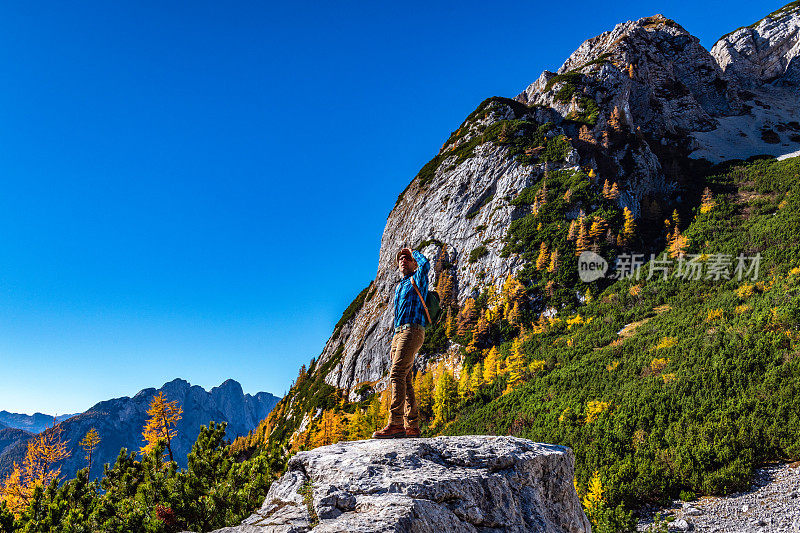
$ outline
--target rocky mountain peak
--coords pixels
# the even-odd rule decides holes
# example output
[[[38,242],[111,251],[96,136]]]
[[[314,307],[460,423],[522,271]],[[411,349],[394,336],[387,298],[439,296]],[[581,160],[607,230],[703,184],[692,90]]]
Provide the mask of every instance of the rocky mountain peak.
[[[538,186],[549,173],[564,172],[584,177],[588,187],[601,188],[605,179],[618,186],[617,208],[628,208],[641,226],[658,227],[682,200],[680,192],[691,188],[696,169],[731,159],[763,154],[780,155],[800,150],[800,120],[795,75],[800,38],[797,19],[800,8],[796,1],[752,26],[727,35],[709,52],[678,23],[660,14],[623,23],[582,43],[556,72],[545,71],[516,98],[491,97],[480,104],[450,136],[433,159],[423,167],[398,198],[382,234],[376,277],[352,304],[318,358],[326,383],[348,391],[352,400],[364,385],[381,391],[389,365],[388,354],[393,316],[392,295],[398,276],[393,258],[404,245],[421,250],[432,262],[429,281],[433,288],[446,272],[458,306],[490,285],[499,289],[505,280],[525,267],[521,254],[504,252],[504,242],[513,222],[531,213],[531,207],[514,201],[526,188]],[[565,225],[592,205],[575,205],[565,213]]]

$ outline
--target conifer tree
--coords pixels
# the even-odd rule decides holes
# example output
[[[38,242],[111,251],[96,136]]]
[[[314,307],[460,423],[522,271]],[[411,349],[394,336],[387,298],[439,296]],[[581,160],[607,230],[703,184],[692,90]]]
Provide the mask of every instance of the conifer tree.
[[[430,420],[433,415],[433,406],[434,384],[434,377],[432,372],[426,372],[423,377],[422,381],[424,390],[426,391],[426,400],[423,404],[418,404],[424,411],[426,415],[426,420]]]
[[[456,322],[455,318],[453,314],[452,307],[447,307],[446,328],[446,336],[451,339],[456,333]]]
[[[457,387],[458,393],[459,398],[463,400],[467,398],[469,394],[470,390],[470,376],[466,366],[462,366]]]
[[[386,424],[388,420],[391,404],[391,392],[390,387],[388,387],[382,391],[380,395],[380,409],[378,413],[379,425],[382,426]]]
[[[614,106],[614,107],[608,121],[608,125],[612,130],[617,132],[621,130],[622,119],[622,115],[618,106]]]
[[[576,219],[572,219],[570,223],[568,232],[567,241],[571,241],[575,240],[576,236],[577,223]]]
[[[434,398],[434,425],[439,425],[445,423],[451,419],[454,414],[458,395],[457,384],[449,370],[444,369],[439,376],[436,386]]]
[[[624,220],[623,233],[622,231],[623,240],[624,245],[630,244],[630,243],[635,235],[637,227],[636,226],[632,211],[626,206],[623,210]]]
[[[715,204],[713,196],[709,187],[705,187],[702,194],[701,200],[700,213],[706,213],[710,211],[714,208]]]
[[[627,72],[630,79],[633,79],[634,77],[634,66],[632,63],[628,65]]]
[[[672,225],[676,228],[677,228],[681,225],[680,220],[679,214],[675,208],[672,215]]]
[[[676,258],[684,255],[688,248],[688,238],[681,234],[677,226],[675,226],[674,232],[669,240],[669,253],[671,257]]]
[[[549,253],[547,245],[545,242],[541,242],[539,253],[536,263],[536,270],[544,270],[547,266],[549,257]]]
[[[552,250],[550,257],[549,265],[547,270],[552,273],[557,272],[559,267],[558,256],[558,248]]]
[[[596,218],[592,223],[591,228],[589,234],[591,241],[595,243],[599,242],[605,233],[607,228],[607,224],[605,220],[601,218]]]
[[[490,334],[490,326],[489,322],[486,317],[486,315],[491,313],[487,310],[488,311],[479,318],[474,335],[477,340],[477,343],[481,343],[486,341]]]
[[[586,229],[583,219],[578,222],[579,226],[578,235],[576,242],[576,250],[575,255],[578,256],[583,252],[588,249],[588,241]]]
[[[366,425],[366,418],[363,410],[357,408],[352,418],[348,427],[347,440],[351,441],[354,440],[360,440],[368,437],[368,431]]]
[[[381,393],[376,393],[372,398],[368,406],[365,415],[367,428],[369,433],[381,428],[383,424],[383,420],[381,417]]]
[[[512,350],[507,362],[509,375],[508,382],[508,390],[512,389],[524,380],[526,376],[526,367],[524,354],[522,352],[522,344],[521,339],[518,337],[514,339],[512,346]]]
[[[54,419],[54,426],[38,434],[28,441],[25,457],[21,466],[15,462],[12,467],[11,471],[0,484],[0,501],[4,501],[11,512],[18,515],[30,504],[38,487],[45,487],[60,477],[60,467],[56,467],[57,464],[70,456],[63,438],[63,429],[60,425],[56,425]]]
[[[508,321],[513,325],[517,326],[521,324],[522,320],[522,311],[521,306],[519,301],[515,301],[508,316]]]
[[[85,451],[88,469],[91,471],[93,453],[101,441],[98,433],[95,428],[91,428],[86,434],[79,444],[83,449]]]
[[[440,302],[442,309],[449,309],[455,305],[454,296],[454,283],[453,276],[449,270],[443,270],[439,276],[436,289],[440,297]]]
[[[182,410],[178,405],[177,400],[168,403],[161,390],[151,401],[150,406],[147,412],[148,418],[143,429],[143,437],[146,443],[140,450],[141,455],[146,455],[149,451],[155,447],[159,440],[164,440],[170,461],[174,461],[172,449],[171,445],[174,438],[177,434],[176,424],[182,417]]]
[[[477,317],[477,312],[475,308],[475,302],[473,298],[468,298],[465,303],[459,314],[457,333],[459,335],[464,335],[476,323]]]
[[[483,375],[484,371],[482,362],[480,362],[474,366],[472,372],[470,376],[469,385],[469,391],[471,395],[475,394],[483,384]]]
[[[478,351],[478,336],[475,330],[477,328],[473,328],[470,335],[470,340],[467,344],[466,349],[465,347],[467,353],[470,354],[474,353]]]
[[[611,187],[609,191],[608,199],[615,201],[619,198],[620,194],[617,182],[614,182]]]
[[[607,199],[609,198],[610,190],[610,185],[608,179],[605,179],[604,182],[602,192],[602,196]]]
[[[545,285],[545,294],[549,297],[553,297],[555,288],[555,282],[552,280],[548,280],[546,284]]]
[[[579,131],[578,139],[583,142],[594,145],[596,141],[590,130],[587,125],[582,125]]]
[[[496,347],[492,347],[488,352],[484,361],[483,374],[483,381],[487,384],[492,384],[495,380],[497,376],[497,368],[499,357],[499,352]]]
[[[297,379],[296,380],[295,384],[299,386],[305,379],[306,377],[307,372],[306,365],[302,364],[299,370]]]

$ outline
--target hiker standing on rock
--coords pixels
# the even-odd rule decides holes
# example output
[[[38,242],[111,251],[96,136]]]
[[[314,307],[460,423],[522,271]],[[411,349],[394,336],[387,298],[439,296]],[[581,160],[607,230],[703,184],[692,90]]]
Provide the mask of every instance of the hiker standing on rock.
[[[415,356],[424,341],[427,309],[423,305],[428,293],[428,274],[430,266],[428,259],[418,251],[412,251],[408,248],[403,248],[398,252],[396,257],[399,269],[403,276],[395,290],[394,306],[395,310],[394,331],[391,346],[391,369],[390,373],[391,401],[389,420],[386,427],[373,433],[372,438],[389,438],[416,437],[420,436],[418,408],[412,384],[412,369]]]

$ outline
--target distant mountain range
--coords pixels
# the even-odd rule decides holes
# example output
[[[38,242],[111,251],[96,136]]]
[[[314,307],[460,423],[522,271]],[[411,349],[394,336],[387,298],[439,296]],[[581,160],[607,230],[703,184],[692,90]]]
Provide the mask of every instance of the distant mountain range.
[[[32,415],[13,413],[4,410],[0,412],[0,429],[7,428],[14,428],[23,430],[33,433],[39,433],[48,428],[53,426],[54,418],[57,423],[74,416],[73,414],[57,415],[57,416],[39,413],[35,413]]]
[[[210,421],[227,422],[227,436],[230,440],[248,433],[271,411],[280,398],[266,392],[260,392],[254,395],[244,394],[240,384],[232,379],[209,391],[180,379],[175,379],[158,389],[150,388],[142,390],[133,397],[123,397],[100,402],[85,412],[70,416],[59,423],[72,455],[62,463],[62,474],[69,478],[86,465],[85,455],[78,443],[92,427],[98,431],[101,441],[96,451],[91,472],[92,477],[102,476],[104,463],[113,463],[123,446],[130,451],[138,451],[144,444],[141,434],[147,415],[147,410],[153,397],[162,391],[169,402],[176,400],[183,410],[182,417],[177,426],[178,436],[173,442],[173,453],[180,466],[186,466],[186,457],[198,435],[201,425],[207,425]],[[43,429],[39,424],[45,420],[44,427],[52,426],[52,417],[38,413],[32,416],[17,415],[1,411],[0,424],[11,427],[0,427],[0,477],[5,476],[15,463],[23,460],[29,439]]]

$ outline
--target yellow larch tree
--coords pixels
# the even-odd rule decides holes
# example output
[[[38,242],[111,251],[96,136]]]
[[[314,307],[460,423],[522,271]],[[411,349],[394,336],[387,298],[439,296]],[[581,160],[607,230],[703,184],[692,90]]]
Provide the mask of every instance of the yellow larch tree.
[[[469,389],[471,396],[475,394],[483,384],[483,376],[484,372],[483,368],[483,364],[480,362],[474,366],[471,375],[470,374]]]
[[[513,304],[507,318],[510,324],[517,326],[522,323],[522,311],[520,303],[518,301],[513,303]]]
[[[606,232],[607,228],[607,222],[602,218],[598,218],[592,222],[590,231],[589,236],[592,242],[598,243],[603,237]]]
[[[79,444],[86,454],[87,465],[89,470],[91,470],[93,454],[101,440],[100,436],[95,428],[91,428],[86,434]]]
[[[567,240],[570,241],[575,240],[576,236],[577,223],[576,219],[572,219],[570,223],[568,231]]]
[[[598,513],[605,503],[605,499],[603,496],[603,489],[600,477],[599,472],[595,471],[589,482],[587,493],[582,499],[582,503],[587,514],[590,518],[595,519]]]
[[[176,424],[182,419],[182,408],[178,406],[177,400],[168,402],[164,396],[163,391],[159,391],[159,393],[153,397],[147,412],[148,418],[143,429],[142,435],[146,443],[140,450],[140,454],[144,455],[154,448],[160,440],[164,441],[170,461],[174,461],[173,453],[171,447],[172,440],[177,436]]]
[[[0,485],[0,501],[5,501],[9,509],[16,514],[20,514],[29,504],[37,487],[44,487],[60,477],[60,468],[57,464],[70,456],[63,438],[63,428],[59,425],[55,425],[30,439],[27,445],[26,454],[21,467],[15,462],[11,471]]]
[[[536,261],[536,270],[543,270],[547,267],[549,256],[549,252],[547,244],[543,241],[540,245],[539,255]]]
[[[578,139],[583,142],[593,145],[596,144],[596,141],[590,130],[587,125],[582,125],[579,131]]]
[[[627,206],[623,208],[624,224],[622,234],[623,242],[625,245],[629,244],[635,235],[637,229],[633,214],[631,210]]]
[[[470,375],[465,366],[461,370],[457,387],[459,399],[466,399],[469,394]]]
[[[558,271],[559,264],[558,259],[558,250],[557,248],[552,251],[550,255],[549,265],[547,271],[552,273]]]
[[[611,114],[608,120],[608,125],[612,130],[617,132],[621,130],[622,120],[622,115],[620,110],[618,106],[614,106]]]
[[[616,201],[619,198],[620,194],[617,182],[614,182],[611,187],[609,191],[608,199]]]
[[[456,321],[452,311],[452,307],[447,307],[446,328],[446,337],[451,338],[456,334]]]
[[[459,314],[458,318],[457,335],[465,335],[471,327],[475,325],[477,317],[477,312],[475,306],[475,302],[473,298],[468,298],[465,303]]]
[[[675,226],[674,231],[668,240],[669,255],[673,258],[677,258],[684,255],[688,247],[689,242],[687,237],[681,234],[677,226]]]
[[[434,396],[434,407],[433,405],[434,417],[433,424],[438,425],[442,424],[450,420],[454,414],[458,395],[457,384],[453,376],[448,369],[444,368],[440,374],[437,381]]]
[[[478,336],[475,330],[473,328],[472,334],[470,340],[465,348],[467,353],[470,354],[474,353],[478,351]]]
[[[586,229],[583,219],[580,219],[578,223],[579,227],[578,236],[576,242],[576,250],[575,255],[578,256],[583,252],[587,250],[588,246],[588,241]]]
[[[507,361],[509,377],[508,378],[508,384],[506,392],[510,391],[524,380],[526,376],[526,370],[525,357],[522,350],[522,340],[518,337],[513,340],[511,353]]]
[[[453,275],[447,270],[443,270],[439,276],[436,289],[440,297],[442,310],[443,309],[447,308],[448,310],[455,304],[453,291],[454,285]]]
[[[709,188],[707,186],[702,193],[700,211],[702,213],[706,213],[711,211],[715,207],[715,202],[712,194]]]
[[[474,333],[474,339],[477,343],[485,341],[489,337],[490,331],[490,324],[486,317],[486,314],[492,314],[487,310],[479,319],[477,323],[476,329]]]
[[[497,366],[499,358],[499,352],[496,347],[492,347],[488,352],[484,361],[483,376],[483,381],[488,384],[492,384],[495,380],[497,376]]]

